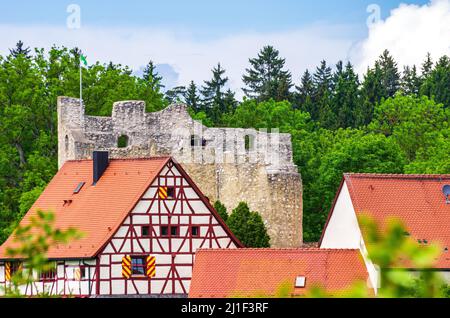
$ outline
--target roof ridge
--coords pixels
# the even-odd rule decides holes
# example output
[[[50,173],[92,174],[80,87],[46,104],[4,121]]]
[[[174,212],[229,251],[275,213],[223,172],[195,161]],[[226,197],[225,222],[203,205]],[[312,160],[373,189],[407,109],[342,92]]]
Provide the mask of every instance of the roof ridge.
[[[151,157],[146,157],[126,158],[109,158],[109,161],[140,161],[159,160],[164,160],[170,158],[172,158],[172,156],[153,156]],[[88,162],[94,160],[92,159],[74,159],[70,160],[66,160],[65,162]]]
[[[450,174],[399,174],[377,173],[344,173],[344,177],[364,177],[377,178],[381,178],[412,179],[430,179],[443,178],[447,179],[448,177],[450,180]]]
[[[209,252],[221,251],[228,252],[239,252],[237,253],[250,251],[279,252],[290,252],[288,251],[297,252],[301,251],[310,252],[314,252],[318,251],[323,252],[336,252],[359,251],[359,249],[353,248],[248,248],[228,249],[206,248],[202,248],[197,250],[197,252],[202,252],[200,251]]]

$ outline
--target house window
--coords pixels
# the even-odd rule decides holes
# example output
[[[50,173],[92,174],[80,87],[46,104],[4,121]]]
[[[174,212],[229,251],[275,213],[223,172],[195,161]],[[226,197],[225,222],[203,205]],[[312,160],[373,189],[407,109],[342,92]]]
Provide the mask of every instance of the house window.
[[[179,234],[179,230],[178,226],[171,226],[171,236],[178,236]]]
[[[56,278],[56,263],[53,267],[45,271],[42,271],[40,274],[40,279],[44,281],[48,281],[53,280]]]
[[[199,227],[197,226],[192,226],[191,229],[191,235],[194,237],[198,237],[199,235]]]
[[[170,199],[174,199],[175,197],[175,188],[173,187],[168,187],[167,190],[167,198]]]
[[[168,236],[168,226],[161,226],[160,228],[161,236]]]
[[[143,226],[141,232],[142,236],[144,237],[148,237],[150,232],[150,230],[149,226]]]
[[[132,273],[132,275],[145,275],[145,258],[143,257],[131,257]]]

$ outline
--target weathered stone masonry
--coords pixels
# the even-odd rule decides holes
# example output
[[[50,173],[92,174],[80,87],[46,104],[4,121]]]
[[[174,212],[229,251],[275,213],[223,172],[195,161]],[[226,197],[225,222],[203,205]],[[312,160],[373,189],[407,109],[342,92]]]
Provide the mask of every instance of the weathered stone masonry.
[[[58,152],[59,168],[67,160],[90,159],[93,150],[108,150],[112,158],[133,158],[163,155],[170,155],[183,165],[189,174],[212,202],[218,199],[222,201],[230,212],[241,201],[246,201],[252,210],[259,211],[265,222],[274,247],[299,247],[302,243],[302,186],[301,177],[292,159],[292,149],[290,134],[274,134],[251,129],[207,128],[191,118],[184,104],[174,104],[159,112],[153,113],[145,113],[145,103],[140,101],[125,101],[114,103],[111,117],[86,116],[84,105],[80,105],[79,98],[58,97]],[[126,135],[127,147],[118,149],[118,138]],[[192,147],[191,136],[196,136],[199,143]]]

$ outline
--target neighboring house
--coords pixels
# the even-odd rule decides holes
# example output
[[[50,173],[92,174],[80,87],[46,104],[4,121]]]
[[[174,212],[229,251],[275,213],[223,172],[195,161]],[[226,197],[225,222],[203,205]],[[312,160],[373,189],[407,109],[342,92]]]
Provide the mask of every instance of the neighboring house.
[[[439,271],[450,281],[450,197],[444,193],[444,187],[450,184],[450,175],[397,175],[375,174],[345,174],[342,181],[332,207],[320,241],[320,247],[326,249],[333,248],[340,249],[345,248],[360,249],[365,258],[373,286],[379,286],[377,267],[367,259],[366,243],[363,238],[357,217],[364,214],[371,217],[381,226],[391,218],[396,218],[404,223],[408,235],[424,246],[433,243],[439,244],[442,249],[440,257],[436,261],[434,270]],[[415,268],[407,268],[414,272]]]
[[[103,296],[114,295],[151,295],[188,296],[195,253],[198,248],[234,248],[242,246],[233,235],[205,197],[178,163],[170,157],[142,159],[126,159],[108,160],[108,152],[94,152],[93,160],[67,161],[49,184],[22,221],[21,225],[27,224],[38,209],[54,212],[56,218],[55,227],[62,229],[73,227],[84,233],[84,237],[67,245],[52,246],[47,255],[56,265],[54,269],[46,273],[33,273],[36,281],[20,288],[23,294],[32,295],[43,292],[61,295]],[[5,287],[10,277],[19,266],[28,267],[20,259],[6,256],[6,248],[14,245],[14,234],[0,248],[0,287]]]
[[[368,283],[368,274],[359,250],[331,249],[245,249],[223,250],[201,249],[197,251],[189,297],[194,298],[211,298],[277,296],[277,291],[282,287],[288,288],[292,296],[303,296],[314,287],[318,287],[331,294],[342,297],[357,282]]]

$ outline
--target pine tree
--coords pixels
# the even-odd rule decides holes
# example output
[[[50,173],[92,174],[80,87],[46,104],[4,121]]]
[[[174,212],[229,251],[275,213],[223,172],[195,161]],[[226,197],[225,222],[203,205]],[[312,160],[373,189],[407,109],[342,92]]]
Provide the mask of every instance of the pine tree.
[[[160,110],[167,106],[167,101],[164,97],[164,95],[161,90],[165,87],[162,84],[162,77],[158,74],[154,65],[151,60],[144,69],[142,82],[144,86],[144,92],[145,100],[148,101],[146,107],[146,111],[155,111]]]
[[[228,219],[228,215],[226,207],[223,205],[221,201],[216,201],[214,204],[214,209],[218,212],[219,216],[223,219],[223,221],[227,222]]]
[[[339,128],[356,127],[356,119],[357,109],[359,106],[359,82],[358,77],[355,73],[352,65],[349,61],[344,69],[338,68],[336,79],[335,90],[332,99],[332,108],[333,112],[336,116],[336,120],[335,127],[330,127],[335,129]]]
[[[12,49],[9,50],[11,55],[16,58],[17,57],[20,55],[21,55],[26,58],[30,58],[30,48],[28,47],[24,48],[24,44],[23,42],[19,40],[16,44],[16,48]]]
[[[311,114],[313,110],[313,105],[312,101],[314,92],[314,83],[311,74],[308,69],[304,73],[302,77],[300,86],[296,86],[296,91],[297,89],[296,96],[297,96],[296,101],[294,108],[298,108]]]
[[[376,61],[374,69],[368,68],[368,69],[364,77],[361,90],[361,107],[359,107],[355,113],[357,126],[363,126],[369,124],[371,121],[373,116],[375,105],[379,104],[384,96],[384,92],[381,81],[381,70],[378,63]]]
[[[384,91],[384,97],[386,98],[393,97],[400,87],[400,75],[397,67],[397,63],[393,59],[388,50],[385,50],[379,59],[378,63],[381,70],[381,81]]]
[[[167,100],[169,104],[178,103],[182,103],[183,101],[183,99],[186,93],[186,88],[183,86],[178,86],[166,91],[165,95],[165,99]]]
[[[219,62],[218,65],[212,69],[213,76],[210,81],[204,81],[205,85],[202,88],[201,93],[203,96],[202,102],[206,111],[207,115],[212,119],[214,123],[219,123],[221,115],[226,112],[226,106],[224,100],[224,95],[223,90],[225,86],[228,81],[228,77],[224,77],[225,71],[221,66]]]
[[[151,89],[155,91],[160,91],[163,87],[164,89],[164,85],[162,85],[162,77],[157,73],[156,68],[154,65],[153,61],[150,61],[145,68],[143,74],[143,78],[148,84],[148,85]]]
[[[410,95],[418,95],[422,83],[421,79],[418,75],[416,66],[414,65],[412,68],[408,66],[404,67],[403,75],[401,84],[402,90],[405,94]]]
[[[428,76],[420,89],[422,94],[434,99],[436,102],[444,104],[445,107],[450,107],[450,59],[448,56],[444,56],[439,59],[434,68]]]
[[[273,99],[277,101],[289,100],[291,96],[289,91],[292,86],[292,80],[290,72],[283,69],[285,64],[285,59],[279,57],[279,51],[270,46],[265,46],[258,54],[257,58],[248,59],[252,67],[246,69],[246,73],[243,77],[243,81],[246,86],[242,89],[247,97],[257,99],[259,102]]]
[[[238,104],[237,100],[235,98],[235,93],[230,90],[232,89],[229,89],[225,92],[224,97],[224,102],[225,108],[227,113],[232,113],[237,108]]]
[[[430,74],[433,69],[433,62],[431,58],[431,54],[428,52],[425,60],[422,65],[422,70],[421,68],[422,74],[422,79],[425,80]]]
[[[241,202],[232,212],[227,221],[227,224],[235,236],[243,243],[245,247],[261,248],[270,246],[270,239],[261,216],[256,212],[250,212],[248,205],[244,202]]]
[[[333,111],[332,113],[331,104],[332,78],[331,68],[327,66],[326,61],[322,61],[319,67],[317,67],[313,77],[314,88],[313,101],[314,106],[311,112],[312,119],[319,121],[323,127],[332,127],[335,122],[335,117]]]
[[[197,88],[194,82],[192,81],[191,81],[185,93],[185,94],[184,98],[186,103],[194,112],[198,112],[201,111],[201,107],[200,98],[198,94],[197,93]]]

